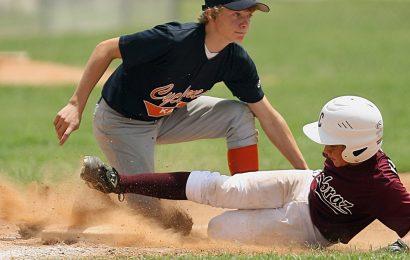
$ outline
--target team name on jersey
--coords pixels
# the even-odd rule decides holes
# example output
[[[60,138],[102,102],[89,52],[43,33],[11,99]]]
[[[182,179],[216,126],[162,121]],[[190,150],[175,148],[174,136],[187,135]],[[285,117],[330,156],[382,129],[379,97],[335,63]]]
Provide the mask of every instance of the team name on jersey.
[[[196,90],[192,90],[190,85],[184,92],[172,92],[175,85],[173,84],[168,84],[168,85],[156,88],[150,92],[150,98],[154,100],[162,100],[161,104],[156,105],[148,101],[144,100],[144,102],[148,115],[152,117],[160,117],[168,115],[172,113],[175,108],[180,108],[185,106],[188,103],[181,100],[184,99],[189,99],[193,100],[197,98],[204,93],[203,89]]]
[[[315,192],[323,203],[327,206],[337,215],[341,214],[348,215],[352,215],[351,208],[355,205],[350,202],[346,200],[339,194],[337,194],[336,190],[329,184],[333,180],[333,176],[325,176],[322,174],[317,177],[317,182],[318,186],[315,190]]]

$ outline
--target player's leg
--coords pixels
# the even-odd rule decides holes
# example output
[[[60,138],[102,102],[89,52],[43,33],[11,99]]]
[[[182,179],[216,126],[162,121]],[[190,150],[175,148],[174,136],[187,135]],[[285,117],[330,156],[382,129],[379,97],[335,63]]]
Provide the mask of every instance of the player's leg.
[[[94,135],[101,149],[106,156],[111,166],[115,168],[120,174],[129,175],[140,173],[154,172],[154,147],[157,136],[157,122],[148,122],[135,120],[124,117],[114,110],[109,107],[103,99],[96,106],[93,123],[93,129]]]
[[[193,172],[146,174],[142,174],[131,176],[121,176],[117,175],[119,186],[114,188],[123,192],[131,192],[170,199],[188,199],[208,205],[232,208],[238,207],[244,209],[226,212],[212,219],[208,227],[208,233],[211,238],[253,244],[278,244],[284,241],[288,246],[290,242],[301,244],[307,243],[312,245],[317,244],[324,246],[328,245],[327,241],[323,238],[311,222],[307,200],[308,181],[311,177],[312,171],[295,171],[262,172],[257,174],[251,173],[239,174],[231,177],[222,176],[218,173],[202,172]],[[292,174],[296,178],[289,178]],[[100,178],[91,178],[95,180]]]
[[[110,165],[116,169],[121,175],[130,175],[149,172],[154,172],[154,149],[157,130],[156,122],[147,122],[129,119],[124,117],[109,107],[104,100],[101,100],[96,109],[93,122],[93,129],[94,135],[101,149],[105,155]],[[131,201],[134,196],[129,196]],[[149,200],[153,200],[150,198],[143,198]]]
[[[308,205],[306,201],[290,202],[279,209],[238,210],[224,212],[224,213],[211,219],[208,226],[208,236],[213,239],[218,240],[233,241],[243,243],[265,245],[289,245],[293,244],[302,245],[312,245],[328,246],[329,244],[320,233],[313,225],[310,217]]]
[[[257,134],[255,127],[255,122],[254,117],[246,104],[242,102],[211,97],[203,96],[197,99],[192,101],[185,107],[177,110],[162,120],[157,141],[159,144],[163,144],[183,142],[201,139],[218,138],[226,138],[228,150],[228,163],[232,174],[242,172],[258,171],[258,163]]]
[[[215,172],[200,171],[172,173],[141,174],[129,176],[121,176],[105,169],[97,172],[85,169],[83,172],[93,172],[95,176],[81,176],[94,187],[104,192],[127,193],[133,193],[167,199],[182,200],[188,199],[195,202],[212,206],[217,207],[236,209],[251,209],[278,208],[292,201],[306,200],[310,185],[313,178],[314,172],[310,170],[294,170],[280,171],[258,172],[258,174],[250,173],[245,173],[229,177]],[[116,175],[113,179],[111,175]]]
[[[191,172],[186,185],[186,195],[189,200],[200,203],[216,207],[236,209],[251,209],[278,208],[292,201],[306,199],[309,191],[310,184],[313,179],[315,172],[311,170],[283,170],[279,171],[261,171],[257,173],[246,173],[235,175],[230,177],[221,175],[216,172],[199,172],[197,171]]]
[[[154,149],[157,136],[157,122],[147,122],[130,119],[124,117],[109,107],[103,99],[97,106],[95,113],[93,125],[94,134],[102,151],[108,160],[110,165],[116,169],[121,175],[131,175],[149,172],[154,172]],[[161,202],[156,198],[134,194],[130,194],[126,196],[127,203],[134,209],[147,216],[154,217],[167,227],[172,226],[172,223],[167,223],[167,219],[163,219],[165,209],[161,206]],[[186,221],[187,225],[189,225],[189,221]]]

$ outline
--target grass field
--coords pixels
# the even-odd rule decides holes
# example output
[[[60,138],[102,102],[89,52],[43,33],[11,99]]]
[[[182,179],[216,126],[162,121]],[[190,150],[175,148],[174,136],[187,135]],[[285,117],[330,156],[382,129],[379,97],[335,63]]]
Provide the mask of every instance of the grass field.
[[[249,35],[244,44],[257,65],[262,81],[264,90],[274,107],[280,111],[290,126],[301,149],[311,168],[320,168],[322,164],[321,148],[304,137],[301,128],[304,124],[316,120],[319,111],[324,103],[333,97],[341,95],[359,95],[374,101],[380,108],[384,116],[385,128],[384,149],[396,163],[400,172],[410,172],[410,140],[409,100],[410,68],[410,1],[268,1],[273,11],[269,14],[256,14]],[[59,88],[0,86],[0,103],[3,108],[0,114],[0,173],[7,175],[22,183],[46,179],[60,180],[69,175],[78,173],[81,155],[92,154],[102,156],[92,135],[91,120],[94,105],[99,96],[100,88],[94,91],[87,106],[80,128],[63,147],[59,147],[53,128],[52,122],[57,111],[65,105],[75,86],[60,86]],[[0,40],[0,51],[27,51],[31,58],[80,66],[84,65],[93,48],[99,41],[125,33],[131,33],[143,28],[136,27],[91,35],[76,34],[53,36],[46,35],[13,37]],[[225,156],[226,150],[224,140],[210,140],[175,145],[159,146],[156,151],[157,171],[206,169],[228,172]],[[271,145],[261,130],[260,133],[260,165],[262,170],[291,168],[289,164]],[[337,254],[322,255],[313,253],[302,257],[325,259],[377,258],[381,255],[367,254]],[[185,0],[182,21],[194,20],[198,12],[193,10],[198,7],[201,1]],[[233,98],[223,85],[217,85],[211,93],[215,96]],[[261,259],[275,257],[272,255],[257,255]],[[302,256],[290,255],[288,259],[296,259]],[[384,255],[387,260],[392,255]],[[232,258],[228,255],[221,258]]]

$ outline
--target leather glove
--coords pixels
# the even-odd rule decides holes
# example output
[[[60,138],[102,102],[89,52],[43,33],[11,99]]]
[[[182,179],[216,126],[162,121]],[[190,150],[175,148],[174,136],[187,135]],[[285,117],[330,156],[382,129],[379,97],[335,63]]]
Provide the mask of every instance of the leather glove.
[[[384,248],[386,251],[394,253],[402,253],[410,251],[408,246],[403,240],[399,239],[398,240]]]

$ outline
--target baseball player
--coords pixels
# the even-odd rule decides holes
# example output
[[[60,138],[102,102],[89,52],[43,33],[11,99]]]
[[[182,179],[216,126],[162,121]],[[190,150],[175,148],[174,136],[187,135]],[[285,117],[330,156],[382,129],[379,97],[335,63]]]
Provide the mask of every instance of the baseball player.
[[[188,200],[217,207],[233,209],[213,218],[208,225],[208,233],[211,238],[261,244],[272,244],[282,241],[313,245],[328,246],[338,242],[347,243],[370,223],[377,219],[402,237],[387,248],[392,251],[407,251],[410,240],[410,195],[402,184],[392,161],[381,149],[383,130],[382,116],[374,104],[363,98],[352,96],[342,96],[329,101],[322,109],[318,121],[304,126],[303,131],[311,140],[324,145],[323,154],[325,158],[324,167],[322,171],[298,170],[270,171],[240,174],[229,177],[215,172],[201,171],[154,174],[144,174],[131,176],[119,175],[116,170],[106,166],[97,157],[85,157],[81,176],[89,185],[105,193],[135,193],[169,199]]]
[[[103,87],[102,96],[96,107],[93,123],[93,131],[99,145],[111,165],[122,174],[131,175],[147,172],[154,172],[154,148],[156,144],[166,144],[211,138],[226,138],[228,150],[227,154],[229,167],[232,174],[258,170],[257,133],[254,120],[255,115],[268,137],[296,169],[308,169],[307,165],[284,119],[272,106],[264,95],[256,68],[251,58],[240,45],[249,30],[252,14],[257,10],[268,13],[269,6],[254,0],[206,0],[199,23],[182,24],[174,22],[160,25],[148,30],[107,40],[97,45],[88,62],[79,85],[67,105],[58,112],[54,122],[60,144],[64,144],[74,130],[78,129],[87,100],[92,90],[113,59],[122,59],[122,63],[109,78]],[[223,82],[240,101],[227,100],[203,95],[218,82]],[[147,202],[148,198],[126,196],[132,203],[148,205],[150,214],[156,210],[155,201]]]

